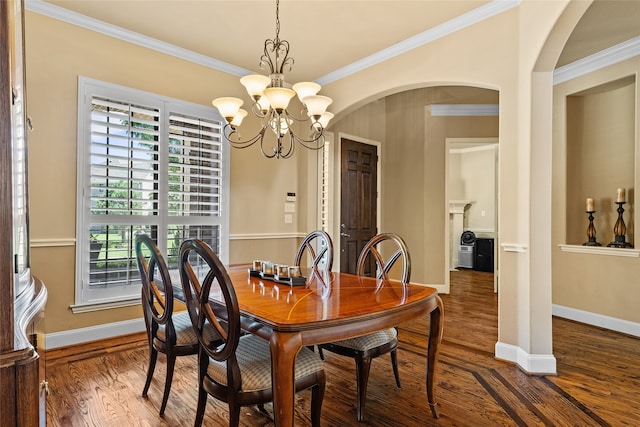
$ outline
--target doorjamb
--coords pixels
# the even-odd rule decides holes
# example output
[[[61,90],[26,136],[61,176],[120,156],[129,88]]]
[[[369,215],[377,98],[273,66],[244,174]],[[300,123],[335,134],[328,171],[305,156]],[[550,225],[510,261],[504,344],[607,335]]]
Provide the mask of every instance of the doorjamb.
[[[445,138],[445,180],[444,203],[445,225],[444,229],[445,239],[445,264],[444,262],[445,274],[444,288],[441,293],[450,293],[450,236],[450,219],[449,204],[450,200],[449,193],[449,158],[451,147],[454,143],[464,143],[486,145],[496,145],[496,152],[498,157],[496,161],[495,194],[495,201],[496,205],[494,231],[494,292],[498,291],[499,276],[498,259],[497,259],[499,243],[499,220],[498,209],[499,188],[498,183],[497,170],[499,159],[499,138],[492,137],[488,138],[483,138],[479,137],[475,138]]]
[[[341,132],[338,132],[337,142],[333,151],[333,157],[330,161],[334,172],[333,181],[333,193],[335,202],[331,212],[332,218],[330,222],[333,226],[331,233],[334,245],[335,253],[340,254],[340,229],[341,173],[340,160],[342,139],[349,139],[361,143],[375,146],[378,158],[377,163],[377,184],[376,212],[377,216],[376,227],[379,233],[380,229],[382,214],[381,210],[382,188],[381,184],[382,180],[382,148],[383,144],[381,142]],[[340,271],[340,256],[334,257],[333,270]]]

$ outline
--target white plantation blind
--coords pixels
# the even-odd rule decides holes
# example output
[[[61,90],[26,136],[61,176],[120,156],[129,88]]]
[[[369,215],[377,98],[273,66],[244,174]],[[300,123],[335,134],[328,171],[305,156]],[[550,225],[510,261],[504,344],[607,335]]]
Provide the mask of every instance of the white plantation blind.
[[[170,136],[169,151],[169,202],[168,211],[170,216],[200,215],[211,216],[219,216],[221,212],[222,170],[222,146],[220,130],[220,123],[179,115],[171,113],[169,119],[169,132]]]
[[[160,113],[159,109],[150,108],[94,97],[91,107],[90,160],[91,164],[90,177],[91,214],[96,215],[157,215],[158,207],[159,167],[158,152],[159,147]]]
[[[329,202],[331,197],[330,192],[330,176],[331,178],[330,165],[331,141],[326,140],[318,158],[318,216],[317,220],[319,229],[331,233],[331,228],[330,219],[331,215]]]
[[[221,116],[213,109],[81,77],[79,84],[78,177],[78,205],[76,310],[85,310],[125,301],[137,301],[140,297],[140,281],[135,255],[135,235],[141,231],[153,237],[177,278],[179,247],[184,239],[197,238],[208,243],[225,263],[228,259],[228,148],[221,140]]]
[[[15,261],[14,270],[18,275],[15,279],[17,283],[15,289],[19,291],[23,289],[22,285],[30,280],[29,271],[29,262],[28,217],[28,203],[26,187],[27,179],[27,163],[26,130],[23,91],[20,86],[12,98],[13,102],[12,109],[12,123],[15,123],[13,143],[15,145],[12,150],[13,196],[13,223],[14,227],[13,244]],[[15,84],[19,86],[23,83],[19,76]]]

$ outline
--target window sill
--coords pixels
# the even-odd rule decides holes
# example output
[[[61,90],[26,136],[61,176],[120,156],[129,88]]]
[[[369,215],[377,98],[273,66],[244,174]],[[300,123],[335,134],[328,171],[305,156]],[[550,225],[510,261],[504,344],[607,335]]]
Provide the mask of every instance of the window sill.
[[[596,246],[569,245],[565,244],[558,245],[563,252],[580,253],[611,256],[624,257],[640,257],[640,250],[636,249],[614,248],[603,246],[598,247]]]
[[[139,297],[138,299],[117,301],[108,302],[90,303],[77,304],[69,306],[74,314],[82,313],[105,310],[113,309],[137,305],[141,305]]]

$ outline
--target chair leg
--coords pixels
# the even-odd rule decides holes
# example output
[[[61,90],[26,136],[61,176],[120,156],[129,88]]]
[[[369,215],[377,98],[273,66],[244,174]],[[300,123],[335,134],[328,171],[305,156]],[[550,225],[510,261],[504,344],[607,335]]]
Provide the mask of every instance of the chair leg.
[[[371,357],[365,357],[363,358],[356,358],[357,389],[357,421],[363,421],[364,419],[366,398],[368,379],[371,363]]]
[[[162,402],[160,409],[159,415],[163,417],[168,400],[172,383],[172,379],[174,371],[175,363],[176,359],[176,355],[168,352],[167,356],[167,360],[166,375],[164,391]]]
[[[397,388],[399,390],[401,389],[401,385],[400,380],[398,367],[397,362],[397,349],[395,349],[390,352],[392,366],[396,382]]]
[[[197,405],[196,416],[194,424],[194,427],[200,427],[202,424],[207,401],[208,394],[203,385],[201,381],[198,388],[198,401]]]
[[[321,423],[321,412],[325,390],[326,382],[324,372],[319,373],[318,383],[312,389],[311,409],[311,413],[312,427],[320,427]]]
[[[155,368],[156,363],[158,354],[157,350],[150,344],[150,355],[149,364],[147,372],[147,376],[145,384],[143,389],[142,396],[147,397],[148,390],[150,386],[153,375]]]
[[[230,404],[229,407],[229,427],[238,427],[240,418],[240,409],[241,409],[240,405],[234,404]]]

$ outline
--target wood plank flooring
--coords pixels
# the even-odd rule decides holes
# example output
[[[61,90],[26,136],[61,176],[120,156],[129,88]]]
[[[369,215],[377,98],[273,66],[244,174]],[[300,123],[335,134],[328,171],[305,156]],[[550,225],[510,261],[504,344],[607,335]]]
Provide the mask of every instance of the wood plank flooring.
[[[493,277],[491,273],[461,271],[452,273],[451,295],[442,295],[445,306],[445,328],[436,373],[436,392],[441,418],[433,420],[427,407],[425,389],[425,355],[429,317],[400,326],[399,360],[402,389],[396,390],[388,356],[374,360],[368,390],[366,421],[358,423],[355,417],[355,372],[352,360],[326,353],[327,386],[322,415],[323,426],[574,426],[640,426],[640,339],[557,318],[553,320],[554,352],[558,365],[558,376],[528,376],[512,364],[493,359],[494,347],[497,340],[497,297],[493,292]],[[164,418],[158,416],[164,381],[164,357],[160,355],[148,398],[141,397],[146,371],[148,352],[144,335],[138,334],[83,345],[48,351],[46,357],[50,394],[47,401],[47,421],[49,426],[192,426],[197,397],[195,357],[183,357],[178,359],[169,401]],[[253,407],[244,408],[240,426],[274,426],[268,404],[264,413]],[[227,407],[209,397],[204,426],[224,426],[228,424]],[[310,426],[309,391],[296,396],[296,425]]]

